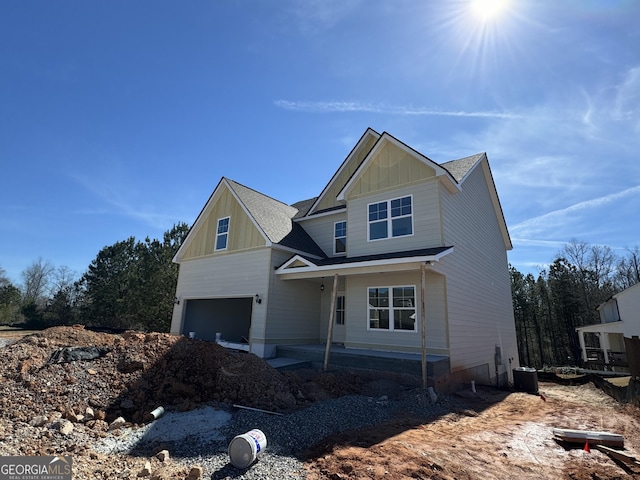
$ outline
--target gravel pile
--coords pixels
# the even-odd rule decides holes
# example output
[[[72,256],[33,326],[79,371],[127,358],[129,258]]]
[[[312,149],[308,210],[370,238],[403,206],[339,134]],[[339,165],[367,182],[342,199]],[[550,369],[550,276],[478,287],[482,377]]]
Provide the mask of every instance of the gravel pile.
[[[384,423],[399,415],[411,415],[426,419],[449,412],[451,408],[451,398],[441,396],[436,402],[431,402],[426,395],[419,390],[406,390],[392,382],[385,382],[385,387],[394,389],[391,393],[392,399],[387,395],[376,397],[353,395],[326,400],[290,414],[278,415],[243,409],[229,410],[224,406],[210,406],[189,412],[169,412],[156,422],[159,426],[155,431],[150,430],[153,424],[106,439],[93,449],[105,453],[126,453],[136,456],[149,457],[164,449],[169,451],[174,462],[187,466],[200,465],[203,469],[203,478],[220,479],[304,479],[306,475],[302,460],[306,450],[326,438],[342,432],[370,427]],[[267,438],[267,448],[249,468],[237,469],[229,462],[228,447],[233,437],[256,428],[262,430]]]

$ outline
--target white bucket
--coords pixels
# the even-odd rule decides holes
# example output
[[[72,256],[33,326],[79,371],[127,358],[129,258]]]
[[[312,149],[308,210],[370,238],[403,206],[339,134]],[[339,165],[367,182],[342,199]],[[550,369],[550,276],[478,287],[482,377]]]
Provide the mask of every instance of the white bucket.
[[[240,435],[233,438],[229,445],[228,451],[231,462],[236,468],[246,468],[252,464],[257,458],[257,456],[267,447],[267,440],[265,435],[260,429],[254,429],[244,434]]]

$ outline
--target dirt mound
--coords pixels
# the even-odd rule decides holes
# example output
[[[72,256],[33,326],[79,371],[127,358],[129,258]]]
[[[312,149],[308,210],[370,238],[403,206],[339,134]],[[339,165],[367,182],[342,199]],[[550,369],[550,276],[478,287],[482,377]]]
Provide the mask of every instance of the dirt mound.
[[[0,350],[0,374],[1,382],[0,415],[11,415],[14,420],[28,421],[34,415],[41,415],[53,410],[69,413],[83,413],[89,407],[94,410],[95,416],[108,422],[120,416],[131,422],[144,422],[150,411],[159,406],[174,406],[184,410],[194,408],[199,404],[213,401],[238,404],[275,411],[288,411],[308,401],[290,378],[283,375],[254,355],[229,351],[213,343],[165,334],[129,332],[119,335],[92,332],[80,327],[55,327],[27,337]],[[73,349],[82,351],[77,347],[92,347],[103,354],[95,358],[65,362],[64,357]],[[16,405],[15,398],[24,399]],[[59,363],[49,363],[57,357]]]

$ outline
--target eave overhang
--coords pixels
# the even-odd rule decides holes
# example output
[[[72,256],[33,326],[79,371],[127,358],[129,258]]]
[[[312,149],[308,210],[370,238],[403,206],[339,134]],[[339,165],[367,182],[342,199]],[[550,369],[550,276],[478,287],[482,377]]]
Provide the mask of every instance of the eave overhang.
[[[353,257],[340,257],[330,258],[318,261],[301,255],[295,255],[288,260],[284,264],[277,268],[275,273],[284,280],[309,279],[337,274],[343,276],[387,272],[409,271],[419,269],[421,265],[439,262],[443,257],[453,252],[453,246],[394,253]]]

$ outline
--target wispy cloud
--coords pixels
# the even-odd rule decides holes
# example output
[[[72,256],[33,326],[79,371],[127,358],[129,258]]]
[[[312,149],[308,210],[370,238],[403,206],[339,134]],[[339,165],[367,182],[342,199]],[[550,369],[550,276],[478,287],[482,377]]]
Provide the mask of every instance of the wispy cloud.
[[[578,213],[604,206],[629,197],[640,194],[640,185],[612,194],[599,197],[577,203],[565,208],[560,209],[538,216],[526,220],[514,226],[510,229],[515,238],[520,238],[522,242],[528,237],[536,234],[542,231],[548,231],[557,227],[565,224],[569,221],[569,217],[573,217]]]
[[[135,198],[135,190],[125,187],[116,189],[115,185],[122,185],[122,181],[118,182],[105,181],[103,182],[97,182],[95,178],[89,178],[77,173],[70,175],[73,180],[99,199],[105,204],[96,208],[83,208],[76,210],[76,214],[93,216],[100,215],[114,215],[127,217],[145,224],[154,228],[161,229],[165,228],[176,221],[176,217],[166,213],[158,213],[148,206],[143,204]]]
[[[481,118],[516,119],[525,117],[520,114],[511,112],[491,111],[484,111],[442,110],[408,106],[378,104],[355,102],[344,102],[336,101],[316,102],[277,100],[273,103],[280,108],[311,113],[341,113],[358,112],[373,113],[395,115],[418,116],[474,117]]]

